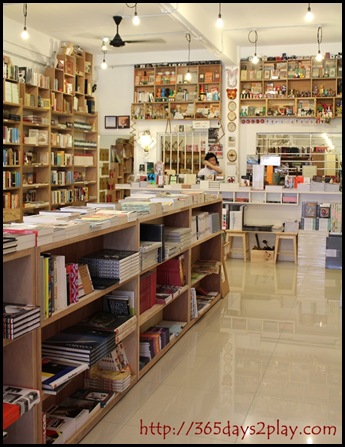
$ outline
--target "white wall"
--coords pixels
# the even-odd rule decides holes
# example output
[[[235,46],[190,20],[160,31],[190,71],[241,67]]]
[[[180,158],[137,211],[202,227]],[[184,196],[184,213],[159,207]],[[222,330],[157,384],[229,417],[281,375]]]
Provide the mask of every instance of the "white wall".
[[[99,134],[107,136],[107,142],[113,135],[114,141],[118,137],[129,136],[131,132],[137,135],[148,128],[155,137],[157,132],[165,132],[167,125],[166,121],[138,121],[133,129],[126,131],[118,129],[104,129],[104,115],[130,115],[133,98],[133,88],[134,64],[146,63],[177,62],[187,60],[187,52],[180,52],[176,51],[161,53],[141,53],[125,55],[107,53],[106,58],[108,65],[108,70],[100,70],[102,56],[96,56],[94,60],[95,64],[95,81],[97,88],[95,95],[96,105],[99,115]],[[282,120],[275,124],[240,124],[238,119],[237,131],[230,134],[227,129],[227,107],[228,101],[226,93],[227,85],[225,68],[236,68],[223,66],[223,89],[222,96],[223,100],[222,121],[224,136],[221,140],[226,155],[229,136],[235,136],[235,146],[239,155],[239,165],[230,165],[224,156],[219,165],[224,169],[224,175],[244,175],[246,168],[246,155],[255,153],[256,132],[318,132],[325,129],[330,132],[342,132],[342,119],[333,119],[330,124],[317,125],[313,124],[306,124],[307,120],[303,122],[297,120],[293,125],[287,120]],[[3,40],[4,54],[8,54],[15,64],[29,66],[43,71],[44,67],[50,65],[54,51],[58,50],[59,42],[49,36],[30,29],[30,40],[24,44],[20,37],[21,24],[4,18],[4,36]],[[278,56],[285,53],[298,56],[305,55],[309,56],[315,54],[317,49],[316,44],[287,47],[273,47],[257,48],[258,55]],[[191,49],[190,61],[215,60],[215,56],[209,50],[198,51]],[[330,44],[322,43],[322,52],[338,53],[342,51],[341,43],[334,43]],[[144,160],[142,149],[136,144],[135,153],[135,172]],[[254,49],[250,46],[238,49],[238,60],[252,55]],[[157,161],[160,157],[156,150],[150,151],[150,161]],[[239,86],[237,82],[238,93],[235,102],[239,103]],[[172,127],[179,124],[172,121]]]

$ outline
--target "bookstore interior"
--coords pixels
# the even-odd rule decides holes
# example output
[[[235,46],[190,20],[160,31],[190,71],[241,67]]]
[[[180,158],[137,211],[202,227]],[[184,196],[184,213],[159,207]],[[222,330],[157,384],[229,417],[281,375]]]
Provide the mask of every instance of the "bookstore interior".
[[[226,267],[227,258],[240,259],[243,263],[307,263],[334,270],[342,270],[342,69],[341,18],[337,21],[335,41],[325,39],[330,26],[314,25],[308,30],[314,37],[297,43],[261,44],[267,25],[244,29],[245,39],[234,41],[235,51],[223,42],[221,47],[196,29],[186,4],[125,4],[112,4],[108,34],[116,33],[112,40],[102,36],[103,29],[94,5],[87,13],[95,18],[68,35],[68,27],[76,24],[68,19],[61,32],[53,32],[53,24],[65,21],[60,4],[5,4],[3,46],[3,294],[3,439],[5,444],[79,443],[185,334],[231,290]],[[161,31],[160,38],[145,39],[156,33],[130,30],[131,16],[144,22],[169,21],[168,32]],[[213,7],[217,19],[230,18],[231,4],[199,4],[207,14]],[[200,175],[208,152],[213,153],[220,170]],[[165,52],[160,45],[178,32],[182,41]],[[239,26],[221,31],[224,39],[241,34]],[[181,10],[174,8],[156,13],[158,5],[181,5]],[[134,36],[146,50],[126,50],[138,41],[126,36]],[[169,23],[178,16],[176,32]],[[22,31],[30,34],[29,41],[20,37]],[[296,26],[303,36],[305,24]],[[16,367],[25,361],[26,369]]]

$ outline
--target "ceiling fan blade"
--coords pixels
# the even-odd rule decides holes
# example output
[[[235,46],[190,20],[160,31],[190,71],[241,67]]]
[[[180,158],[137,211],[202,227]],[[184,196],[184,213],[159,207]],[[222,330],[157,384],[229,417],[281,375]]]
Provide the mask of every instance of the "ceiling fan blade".
[[[166,41],[164,39],[160,38],[151,38],[153,39],[149,39],[131,40],[126,40],[123,42],[128,43],[161,43],[165,43]]]

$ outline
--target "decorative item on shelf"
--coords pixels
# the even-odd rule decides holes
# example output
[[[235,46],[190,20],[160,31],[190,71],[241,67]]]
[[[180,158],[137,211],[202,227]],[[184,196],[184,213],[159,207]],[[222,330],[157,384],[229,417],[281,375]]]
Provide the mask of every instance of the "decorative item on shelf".
[[[253,64],[257,64],[259,61],[259,59],[257,55],[257,48],[258,34],[256,30],[251,30],[248,35],[248,39],[250,43],[254,43],[254,54],[251,60],[251,61]]]
[[[23,30],[21,34],[21,36],[23,40],[27,40],[29,38],[29,34],[27,30],[27,22],[26,24],[27,18],[27,3],[25,3],[24,2],[23,7],[24,25]]]
[[[317,32],[317,36],[318,52],[316,57],[316,61],[321,62],[323,60],[323,56],[320,49],[320,45],[322,42],[323,37],[322,28],[323,27],[319,26]]]
[[[192,80],[192,76],[189,69],[190,57],[190,49],[191,37],[190,33],[186,33],[186,35],[185,36],[188,43],[188,69],[186,74],[184,78],[185,81],[190,82]]]

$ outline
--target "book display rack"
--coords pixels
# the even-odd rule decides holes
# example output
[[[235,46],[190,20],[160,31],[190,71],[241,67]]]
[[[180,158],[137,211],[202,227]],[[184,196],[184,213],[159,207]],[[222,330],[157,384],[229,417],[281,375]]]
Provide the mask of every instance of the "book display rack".
[[[19,78],[19,68],[6,59],[3,83],[4,133],[3,163],[5,180],[3,195],[3,222],[22,221],[24,215],[34,214],[41,210],[48,210],[63,204],[72,204],[76,205],[98,200],[97,168],[98,164],[97,150],[98,142],[98,117],[92,91],[93,56],[89,53],[82,52],[74,55],[60,54],[56,55],[56,67],[46,67],[44,74],[36,73],[25,67],[21,67],[25,72],[24,80]]]
[[[23,443],[42,444],[44,440],[44,416],[50,408],[56,406],[87,385],[87,380],[91,380],[87,371],[76,375],[54,393],[45,393],[42,388],[41,377],[42,346],[52,337],[72,326],[78,325],[95,313],[104,311],[106,297],[132,294],[130,328],[118,341],[114,332],[115,344],[120,342],[125,350],[131,373],[130,380],[126,372],[126,383],[105,406],[99,406],[90,412],[84,422],[78,419],[76,428],[64,443],[77,444],[125,395],[183,336],[202,316],[193,314],[191,291],[192,287],[212,292],[213,298],[203,315],[221,299],[221,270],[217,269],[192,278],[192,266],[203,260],[216,266],[222,262],[222,231],[214,228],[204,231],[190,240],[171,255],[163,255],[162,261],[143,269],[137,269],[124,279],[102,289],[95,289],[74,303],[43,318],[38,328],[15,339],[3,341],[4,357],[4,384],[39,389],[42,399],[26,415],[7,428],[8,435],[4,442],[11,444]],[[75,263],[101,250],[128,250],[140,253],[140,229],[143,224],[163,225],[167,229],[193,228],[197,216],[204,216],[207,223],[207,214],[218,214],[221,220],[222,199],[205,194],[205,201],[199,201],[200,193],[197,202],[192,202],[167,211],[158,211],[154,214],[141,216],[136,220],[91,231],[33,248],[4,255],[4,291],[6,301],[42,305],[41,268],[39,259],[42,254],[65,255],[65,263]],[[176,262],[176,277],[181,279],[181,283],[169,300],[163,302],[151,301],[151,305],[146,308],[146,303],[141,303],[141,299],[145,294],[140,292],[140,282],[148,276],[158,279],[158,266],[164,267],[165,262]],[[152,340],[158,341],[159,333],[165,339],[159,347],[156,343],[154,355],[149,359],[141,354],[142,343],[152,347]],[[155,291],[157,283],[152,284],[151,290]],[[25,367],[17,367],[25,362]]]

